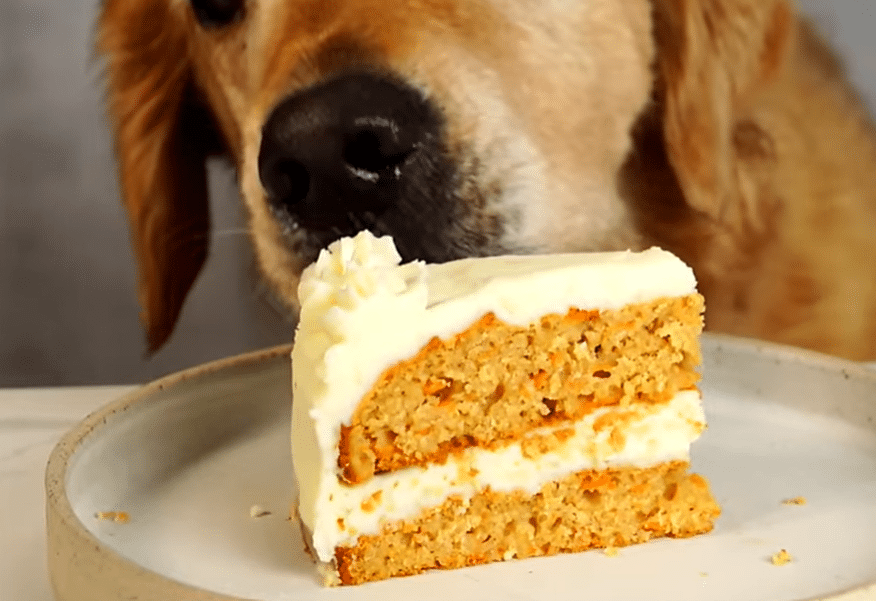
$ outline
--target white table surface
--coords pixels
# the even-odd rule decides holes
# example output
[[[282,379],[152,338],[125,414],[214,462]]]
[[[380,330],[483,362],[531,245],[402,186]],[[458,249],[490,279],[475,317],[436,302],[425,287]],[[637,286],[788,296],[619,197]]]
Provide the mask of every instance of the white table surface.
[[[54,388],[48,389],[0,389],[0,601],[53,601],[46,565],[46,548],[44,471],[50,452],[62,435],[94,410],[134,389],[131,385],[105,387]]]

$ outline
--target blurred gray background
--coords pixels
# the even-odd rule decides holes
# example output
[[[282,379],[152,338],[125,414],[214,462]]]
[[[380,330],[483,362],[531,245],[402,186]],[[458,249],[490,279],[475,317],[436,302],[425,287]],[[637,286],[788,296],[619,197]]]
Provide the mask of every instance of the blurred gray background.
[[[103,112],[99,65],[92,61],[91,46],[98,0],[0,0],[0,387],[144,382],[164,374],[209,360],[291,340],[293,326],[271,307],[257,279],[250,249],[242,229],[242,212],[229,174],[220,168],[213,169],[211,183],[214,236],[207,268],[197,282],[170,344],[148,361],[138,320],[134,264],[118,193],[111,144]],[[876,107],[876,5],[873,0],[802,0],[802,4],[846,57],[850,74],[872,107]]]

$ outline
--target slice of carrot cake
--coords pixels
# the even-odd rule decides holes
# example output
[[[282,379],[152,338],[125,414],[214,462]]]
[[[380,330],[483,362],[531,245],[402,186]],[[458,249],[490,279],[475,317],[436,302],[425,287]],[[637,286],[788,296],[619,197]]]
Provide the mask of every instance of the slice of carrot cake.
[[[655,248],[639,253],[630,252],[479,258],[434,265],[415,262],[402,265],[391,239],[365,233],[333,243],[302,275],[299,293],[301,312],[293,353],[292,453],[299,494],[297,510],[306,542],[328,584],[352,584],[444,568],[644,542],[657,537],[685,537],[709,531],[720,511],[703,477],[688,473],[689,447],[706,426],[697,383],[703,306],[692,271],[671,253]]]

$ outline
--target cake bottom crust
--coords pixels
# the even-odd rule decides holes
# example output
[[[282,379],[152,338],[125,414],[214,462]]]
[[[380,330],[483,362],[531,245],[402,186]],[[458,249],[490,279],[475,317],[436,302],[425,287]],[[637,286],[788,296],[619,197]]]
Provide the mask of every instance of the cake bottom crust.
[[[452,496],[440,505],[426,510],[416,518],[385,525],[380,534],[360,537],[354,546],[336,548],[334,566],[325,565],[337,578],[325,578],[326,584],[355,584],[418,573],[432,569],[450,569],[504,560],[582,551],[595,548],[627,546],[660,537],[687,537],[710,531],[720,511],[704,478],[687,472],[688,462],[677,461],[646,468],[630,468],[582,471],[547,484],[534,496],[523,491],[501,492],[485,489],[467,500]]]

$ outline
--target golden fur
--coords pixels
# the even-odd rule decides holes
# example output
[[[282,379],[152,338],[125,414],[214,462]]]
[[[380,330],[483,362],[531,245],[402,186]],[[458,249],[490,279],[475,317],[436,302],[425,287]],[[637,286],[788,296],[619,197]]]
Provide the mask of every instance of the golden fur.
[[[708,329],[792,344],[857,359],[876,359],[876,134],[834,58],[786,0],[409,0],[249,0],[244,18],[223,28],[202,28],[186,0],[105,0],[99,35],[99,48],[106,57],[110,110],[116,130],[122,187],[140,268],[141,296],[150,348],[157,349],[170,334],[185,297],[206,256],[208,229],[204,158],[211,153],[226,153],[236,169],[259,261],[265,277],[293,309],[298,274],[314,253],[302,236],[283,229],[268,210],[256,167],[262,126],[271,109],[286,96],[345,69],[373,64],[408,81],[438,106],[446,122],[445,147],[462,175],[456,195],[470,206],[462,231],[484,237],[476,253],[577,251],[664,246],[692,264],[707,300]]]

